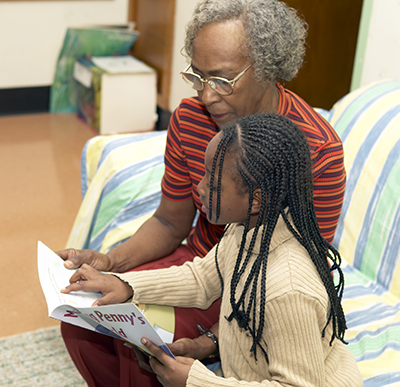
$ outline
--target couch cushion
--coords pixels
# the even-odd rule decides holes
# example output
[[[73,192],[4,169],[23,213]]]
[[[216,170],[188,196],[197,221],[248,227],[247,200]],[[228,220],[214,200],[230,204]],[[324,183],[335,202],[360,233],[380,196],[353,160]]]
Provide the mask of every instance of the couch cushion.
[[[348,328],[346,339],[349,343],[349,347],[356,359],[366,386],[387,386],[400,385],[400,227],[400,81],[385,80],[368,85],[347,95],[336,103],[330,112],[323,112],[324,117],[331,123],[343,141],[347,174],[347,183],[341,215],[333,244],[338,248],[344,260],[345,285],[343,302]]]
[[[399,262],[400,248],[400,87],[400,81],[386,80],[369,85],[350,93],[335,104],[328,117],[330,122],[343,141],[347,174],[347,183],[342,211],[335,237],[334,244],[340,251],[344,259],[371,279],[376,281],[400,298],[400,266]]]
[[[355,357],[366,387],[387,386],[400,385],[400,299],[395,296],[381,285],[371,280],[370,278],[348,264],[344,262],[345,287],[342,305],[345,313],[348,328],[345,338],[349,344],[349,348]]]
[[[161,198],[160,182],[164,172],[164,153],[166,137],[166,131],[137,134],[102,136],[94,137],[87,142],[82,153],[81,170],[82,192],[83,200],[68,240],[67,246],[79,249],[86,248],[91,249],[105,253],[113,247],[121,243],[135,233],[142,223],[152,215],[158,206]]]

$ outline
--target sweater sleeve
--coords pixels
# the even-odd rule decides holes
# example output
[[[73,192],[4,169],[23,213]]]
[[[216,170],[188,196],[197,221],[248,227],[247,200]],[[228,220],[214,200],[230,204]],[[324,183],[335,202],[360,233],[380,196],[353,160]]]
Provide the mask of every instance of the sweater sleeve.
[[[221,285],[215,263],[215,247],[203,258],[197,257],[191,262],[187,262],[181,266],[174,266],[165,269],[120,273],[112,273],[131,285],[134,292],[132,302],[137,303],[144,303],[177,306],[178,307],[193,307],[201,309],[207,309],[221,294]],[[219,250],[223,249],[223,243],[221,242]]]
[[[270,380],[254,381],[246,381],[233,378],[222,378],[217,376],[204,367],[201,363],[195,362],[191,368],[187,382],[187,387],[201,387],[214,386],[219,387],[232,386],[299,386],[324,386],[326,378],[326,373],[333,371],[324,368],[324,349],[321,340],[321,325],[326,317],[323,306],[316,299],[298,292],[289,292],[267,303],[266,308],[266,317],[263,337],[267,345],[269,364]],[[259,350],[257,356],[263,356]],[[330,337],[326,338],[328,345]]]

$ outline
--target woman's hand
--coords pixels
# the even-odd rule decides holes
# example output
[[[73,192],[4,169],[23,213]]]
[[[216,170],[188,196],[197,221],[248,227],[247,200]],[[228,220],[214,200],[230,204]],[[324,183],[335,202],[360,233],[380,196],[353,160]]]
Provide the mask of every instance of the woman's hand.
[[[65,261],[64,266],[68,269],[73,269],[78,268],[85,263],[89,265],[98,270],[105,271],[112,271],[112,264],[109,257],[107,255],[91,250],[85,250],[68,249],[64,250],[55,252]]]
[[[124,302],[133,295],[133,290],[128,284],[117,277],[113,275],[102,273],[87,264],[83,264],[71,277],[69,281],[70,285],[61,290],[62,293],[69,293],[75,291],[92,291],[101,292],[103,297],[95,301],[92,306],[99,306],[120,303]]]
[[[181,338],[174,342],[168,345],[168,346],[172,353],[176,356],[182,356],[196,359],[200,359],[201,355],[201,350],[198,343],[195,339],[185,338]]]
[[[201,335],[193,339],[187,338],[182,338],[177,340],[168,346],[172,353],[177,356],[183,356],[192,358],[202,360],[214,354],[218,349],[215,345],[213,341],[206,335]],[[219,330],[219,323],[218,322],[210,329],[218,338]]]
[[[141,341],[153,354],[149,361],[151,368],[157,376],[158,381],[165,387],[185,387],[191,366],[195,360],[190,358],[182,357],[177,357],[176,360],[166,354],[163,350],[146,338],[142,338]]]

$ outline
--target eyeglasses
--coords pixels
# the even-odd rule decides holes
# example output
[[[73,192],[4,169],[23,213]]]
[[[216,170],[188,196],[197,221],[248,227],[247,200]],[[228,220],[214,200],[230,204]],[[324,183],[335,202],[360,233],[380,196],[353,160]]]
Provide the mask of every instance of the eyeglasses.
[[[254,63],[253,63],[248,66],[239,74],[233,79],[229,80],[225,78],[219,77],[211,77],[207,79],[202,78],[201,76],[192,72],[188,71],[191,66],[191,64],[181,73],[184,80],[189,86],[198,91],[202,91],[206,83],[216,92],[221,95],[226,96],[232,94],[235,84],[245,73]]]

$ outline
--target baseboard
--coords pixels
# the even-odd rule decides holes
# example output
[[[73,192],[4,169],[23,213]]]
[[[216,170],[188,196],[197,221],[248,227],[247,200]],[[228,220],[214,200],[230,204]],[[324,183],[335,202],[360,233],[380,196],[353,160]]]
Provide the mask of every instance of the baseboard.
[[[11,89],[0,89],[0,116],[22,114],[27,114],[49,112],[50,86],[44,86],[42,87],[15,88]],[[171,112],[157,107],[158,120],[156,124],[156,130],[163,130],[167,129],[170,117],[171,117]]]
[[[49,108],[50,86],[44,86],[42,87],[30,87],[24,88],[0,89],[0,115],[9,115],[20,114],[37,113],[48,112]]]

